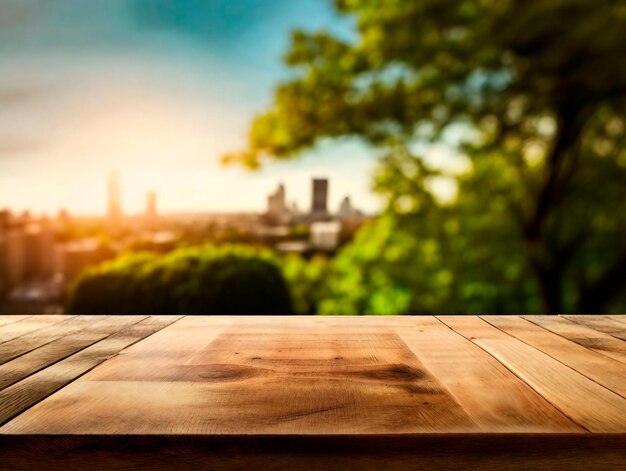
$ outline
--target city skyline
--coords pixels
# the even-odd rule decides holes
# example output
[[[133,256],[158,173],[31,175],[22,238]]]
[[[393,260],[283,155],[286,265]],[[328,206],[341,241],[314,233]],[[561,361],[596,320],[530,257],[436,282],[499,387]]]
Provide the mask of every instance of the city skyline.
[[[265,195],[257,195],[257,199],[266,203],[264,210],[254,213],[162,213],[159,208],[159,194],[152,189],[144,195],[144,206],[141,212],[132,212],[123,206],[124,187],[118,172],[113,171],[101,180],[106,193],[99,213],[83,218],[62,208],[54,215],[39,215],[31,213],[18,213],[6,208],[0,208],[0,311],[30,312],[34,309],[49,312],[62,312],[62,295],[81,272],[131,250],[164,253],[173,250],[179,243],[199,246],[210,243],[260,244],[282,254],[299,254],[306,257],[316,253],[332,254],[352,237],[358,228],[372,217],[353,206],[349,195],[344,195],[338,207],[328,205],[329,190],[334,187],[329,179],[315,175],[309,176],[308,190],[310,199],[306,207],[298,207],[291,198],[288,187],[293,182],[278,182],[275,191]]]
[[[376,160],[372,150],[355,141],[327,142],[306,153],[301,160],[271,164],[256,172],[218,164],[222,154],[242,148],[251,118],[270,101],[274,84],[289,73],[280,60],[289,45],[289,32],[295,28],[333,30],[349,35],[351,25],[334,13],[331,2],[313,0],[264,2],[260,0],[226,0],[182,2],[119,0],[97,3],[63,0],[52,7],[43,2],[6,1],[0,7],[0,207],[51,213],[62,207],[75,214],[101,214],[105,192],[100,179],[115,168],[125,189],[121,204],[131,212],[141,212],[147,191],[153,190],[160,194],[160,206],[163,212],[196,211],[260,211],[263,207],[262,197],[279,181],[293,181],[291,194],[302,207],[307,204],[309,174],[331,177],[337,193],[329,195],[331,206],[337,206],[347,192],[369,212],[381,208],[378,198],[369,190],[370,174]]]
[[[51,210],[42,210],[38,211],[27,207],[22,208],[9,205],[0,205],[0,210],[7,210],[16,214],[27,212],[33,217],[54,216],[61,212],[70,212],[73,216],[96,217],[119,220],[127,216],[133,217],[147,214],[149,205],[154,205],[153,211],[157,213],[156,207],[158,199],[158,214],[211,213],[253,213],[264,214],[267,209],[267,196],[278,187],[289,188],[288,206],[298,208],[301,212],[308,213],[312,206],[314,197],[311,193],[311,185],[318,180],[332,181],[319,173],[297,178],[297,184],[288,180],[274,180],[267,192],[256,194],[254,207],[229,211],[222,208],[200,208],[193,210],[186,208],[175,209],[163,208],[162,202],[164,195],[155,188],[147,188],[138,199],[132,200],[126,195],[127,191],[124,185],[124,179],[120,172],[113,171],[101,179],[102,198],[97,208],[91,212],[76,212],[67,207],[50,205]],[[339,213],[346,200],[358,201],[353,195],[334,188],[334,180],[332,186],[325,188],[328,214]],[[133,198],[137,195],[137,191],[130,191]],[[374,214],[377,210],[370,210],[366,213]],[[302,178],[306,179],[306,184],[302,184]]]

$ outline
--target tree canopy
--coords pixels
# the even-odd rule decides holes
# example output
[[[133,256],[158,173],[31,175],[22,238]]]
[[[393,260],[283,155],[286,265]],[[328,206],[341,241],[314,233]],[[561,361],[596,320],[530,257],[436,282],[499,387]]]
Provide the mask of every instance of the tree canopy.
[[[626,210],[626,67],[626,1],[618,0],[337,0],[334,5],[355,26],[352,36],[342,37],[325,32],[295,32],[285,61],[293,70],[292,78],[277,86],[272,106],[253,121],[247,148],[224,158],[253,168],[276,159],[292,158],[322,139],[355,136],[382,150],[376,186],[388,203],[385,215],[339,255],[336,265],[335,297],[322,304],[322,310],[417,312],[473,311],[494,312],[545,312],[618,310],[626,307]],[[469,159],[468,168],[460,173],[427,158],[421,143],[444,142]],[[434,178],[452,179],[458,191],[454,201],[442,202],[431,192]]]

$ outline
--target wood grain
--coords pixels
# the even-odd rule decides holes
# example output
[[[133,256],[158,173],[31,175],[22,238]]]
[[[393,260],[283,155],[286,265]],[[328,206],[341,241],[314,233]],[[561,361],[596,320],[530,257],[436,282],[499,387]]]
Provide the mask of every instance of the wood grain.
[[[620,396],[561,363],[548,355],[522,342],[492,326],[480,318],[469,316],[447,316],[439,318],[444,323],[488,352],[555,406],[578,424],[593,432],[626,433],[626,400]]]
[[[496,316],[353,317],[209,316],[125,317],[0,316],[1,351],[12,358],[0,366],[0,469],[107,469],[195,469],[226,470],[259,467],[263,469],[467,469],[471,470],[530,469],[626,469],[626,401],[624,395],[624,341],[617,338],[624,318],[601,317],[588,318]]]
[[[81,331],[75,332],[77,326],[74,322],[68,330],[68,335],[63,336],[4,364],[0,365],[0,390],[14,383],[95,343],[122,329],[143,319],[148,316],[126,316],[122,317],[106,316],[85,316]]]
[[[591,328],[574,322],[567,319],[562,316],[535,315],[533,316],[523,316],[523,318],[531,322],[555,333],[569,340],[601,354],[605,355],[626,364],[626,342],[603,332],[599,332]]]
[[[625,324],[607,316],[573,315],[566,315],[565,318],[573,321],[582,325],[588,326],[598,331],[606,333],[622,340],[626,341],[626,324]]]
[[[11,322],[7,324],[0,326],[0,344],[19,337],[29,332],[35,331],[49,326],[58,322],[62,322],[67,320],[71,317],[63,315],[42,315],[38,316],[28,316],[16,322]]]
[[[116,333],[67,358],[52,365],[0,391],[0,424],[4,423],[61,388],[128,346],[159,330],[177,320],[177,316],[152,317],[142,320],[143,316],[139,316],[139,322]],[[5,428],[0,426],[0,433],[5,433]]]
[[[6,342],[0,344],[0,365],[46,344],[78,330],[83,329],[104,316],[67,316],[67,319],[40,329],[30,332]]]
[[[399,335],[462,406],[468,414],[484,431],[501,433],[510,432],[580,432],[584,430],[571,421],[517,377],[513,375],[499,362],[486,352],[433,317],[416,317],[412,328],[398,328]]]
[[[187,317],[147,342],[138,345],[104,367],[93,371],[22,414],[1,430],[13,433],[164,434],[294,434],[458,432],[478,430],[463,409],[392,330],[372,328],[342,329],[304,318],[272,319],[238,318],[226,326],[207,327],[205,341],[192,340],[192,345],[204,344],[195,351],[182,341],[181,331],[194,330],[198,320]],[[161,351],[176,361],[161,361]]]
[[[483,319],[499,329],[546,354],[623,397],[626,398],[626,365],[567,340],[552,333],[523,319],[513,316],[484,316]]]
[[[1,316],[0,317],[0,326],[2,326],[25,319],[31,316],[27,315],[3,315]]]

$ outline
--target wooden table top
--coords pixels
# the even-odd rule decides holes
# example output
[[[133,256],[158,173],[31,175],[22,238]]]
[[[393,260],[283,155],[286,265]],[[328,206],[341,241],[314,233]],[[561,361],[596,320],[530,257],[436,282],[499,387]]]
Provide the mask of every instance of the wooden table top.
[[[404,316],[398,317],[158,316],[0,316],[0,440],[0,453],[25,436],[106,436],[285,437],[349,437],[424,438],[446,434],[452,437],[522,436],[563,437],[603,437],[626,445],[626,316]]]

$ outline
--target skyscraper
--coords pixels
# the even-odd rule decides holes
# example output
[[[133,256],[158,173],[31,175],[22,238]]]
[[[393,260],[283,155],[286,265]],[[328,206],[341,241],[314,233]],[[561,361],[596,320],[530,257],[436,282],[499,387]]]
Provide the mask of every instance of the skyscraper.
[[[283,217],[285,214],[287,209],[286,204],[286,193],[284,185],[281,183],[278,187],[276,191],[268,196],[267,201],[268,201],[267,208],[267,214],[272,217],[277,218]]]
[[[148,221],[153,222],[157,217],[157,196],[155,191],[151,191],[147,193],[146,204],[146,211],[145,216]]]
[[[359,215],[359,211],[358,211],[353,207],[349,196],[346,196],[341,202],[339,210],[337,216],[342,219],[346,218],[350,218]]]
[[[312,199],[311,214],[314,216],[323,216],[327,214],[328,183],[328,179],[318,178],[314,178],[312,182]]]
[[[120,193],[120,188],[117,173],[113,172],[109,175],[108,188],[108,214],[107,214],[110,224],[115,225],[120,223],[122,217],[122,213]]]

